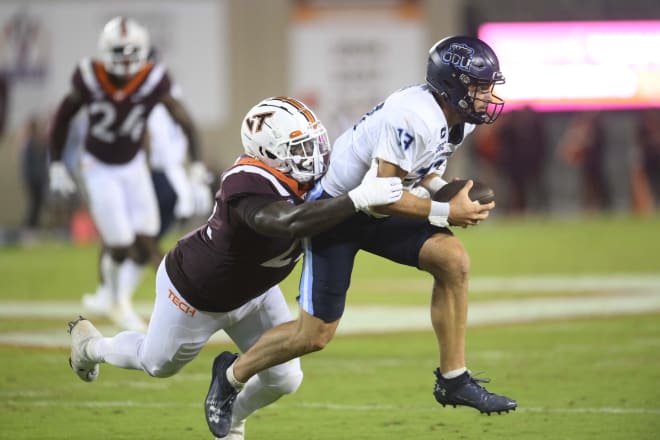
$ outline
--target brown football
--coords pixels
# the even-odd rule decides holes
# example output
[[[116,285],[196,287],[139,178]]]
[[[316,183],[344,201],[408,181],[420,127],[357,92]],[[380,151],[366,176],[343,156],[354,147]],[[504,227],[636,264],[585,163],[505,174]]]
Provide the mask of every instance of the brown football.
[[[487,204],[494,200],[495,196],[494,190],[485,184],[475,180],[473,180],[473,185],[468,194],[471,200],[477,201],[481,204]],[[433,200],[440,202],[448,202],[464,187],[467,182],[464,178],[463,179],[455,180],[448,183],[435,193]]]

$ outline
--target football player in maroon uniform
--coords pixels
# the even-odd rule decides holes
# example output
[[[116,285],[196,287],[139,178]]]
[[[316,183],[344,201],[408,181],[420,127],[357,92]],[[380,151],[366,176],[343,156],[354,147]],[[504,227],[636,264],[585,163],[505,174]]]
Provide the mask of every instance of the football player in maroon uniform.
[[[145,264],[159,252],[155,239],[160,227],[158,208],[143,145],[146,121],[152,109],[161,102],[186,133],[193,165],[200,166],[198,136],[188,113],[180,102],[172,96],[170,78],[163,64],[148,62],[149,36],[145,28],[131,18],[115,17],[106,24],[101,33],[99,43],[101,60],[85,58],[75,68],[72,78],[72,89],[63,99],[56,112],[51,138],[50,186],[53,191],[65,194],[73,192],[76,186],[61,160],[71,120],[82,107],[87,113],[89,123],[80,160],[80,177],[91,213],[104,245],[109,251],[101,260],[101,270],[113,300],[108,316],[122,328],[142,330],[147,327],[131,306],[131,298],[140,280]]]
[[[356,210],[396,202],[402,196],[402,184],[398,177],[378,178],[370,175],[355,189],[340,197],[304,203],[304,197],[325,173],[329,162],[330,145],[325,128],[308,107],[293,98],[277,97],[264,100],[250,110],[242,123],[242,138],[245,154],[223,173],[213,212],[206,224],[182,238],[166,256],[157,271],[155,304],[146,335],[131,330],[106,339],[83,317],[69,323],[72,346],[70,364],[82,381],[93,381],[97,377],[100,363],[107,363],[121,368],[138,369],[157,377],[167,377],[176,373],[195,357],[213,334],[223,329],[242,352],[251,347],[266,330],[293,320],[279,284],[290,273],[301,256],[301,239],[328,228],[355,214]],[[228,439],[244,439],[245,418],[256,410],[297,389],[302,379],[299,359],[294,359],[254,375],[234,402],[232,426],[227,426]]]

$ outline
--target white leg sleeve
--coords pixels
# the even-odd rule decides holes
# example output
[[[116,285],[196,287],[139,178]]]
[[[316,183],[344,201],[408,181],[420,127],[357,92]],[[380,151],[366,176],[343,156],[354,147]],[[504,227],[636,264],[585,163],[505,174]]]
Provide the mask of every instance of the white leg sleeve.
[[[232,418],[233,425],[244,419],[257,410],[276,401],[285,394],[290,394],[296,391],[302,382],[303,374],[300,365],[299,359],[295,359],[284,364],[279,365],[263,372],[250,378],[243,389],[238,395],[234,404]]]
[[[142,279],[145,267],[144,265],[139,265],[129,258],[126,258],[119,266],[117,276],[117,294],[120,302],[130,302],[134,294]]]
[[[104,283],[108,288],[110,293],[111,298],[114,303],[118,302],[118,278],[119,264],[114,261],[108,252],[104,252],[101,258],[101,265],[100,265],[103,277]]]
[[[234,404],[233,415],[234,422],[242,420],[258,409],[263,407],[277,400],[283,395],[295,392],[301,383],[303,376],[299,359],[295,359],[288,362],[270,368],[249,379],[242,391],[238,395]],[[288,306],[279,287],[275,286],[259,297],[237,310],[231,312],[235,318],[235,324],[225,330],[243,352],[250,348],[266,330],[293,319]]]
[[[126,331],[120,333],[113,337],[109,338],[104,338],[99,341],[96,348],[98,357],[97,360],[120,368],[141,370],[142,366],[139,357],[139,355],[145,336],[139,333],[130,331]]]

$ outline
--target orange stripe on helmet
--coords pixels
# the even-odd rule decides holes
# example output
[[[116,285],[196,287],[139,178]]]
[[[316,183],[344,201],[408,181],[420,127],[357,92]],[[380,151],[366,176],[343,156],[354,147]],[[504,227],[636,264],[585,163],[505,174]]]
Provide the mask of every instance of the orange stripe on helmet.
[[[306,118],[312,124],[316,122],[316,120],[313,114],[304,104],[299,101],[292,98],[287,97],[283,96],[279,96],[272,99],[277,99],[288,103],[300,111]]]

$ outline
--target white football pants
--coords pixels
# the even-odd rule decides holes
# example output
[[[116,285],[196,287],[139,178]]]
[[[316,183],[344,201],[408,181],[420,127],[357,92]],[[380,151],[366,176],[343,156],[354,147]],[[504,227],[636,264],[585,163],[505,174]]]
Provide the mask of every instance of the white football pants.
[[[246,304],[228,313],[213,313],[200,311],[187,304],[173,285],[166,271],[163,259],[158,269],[156,279],[156,299],[146,335],[136,332],[127,331],[110,338],[103,338],[96,347],[97,360],[122,368],[142,370],[155,377],[167,377],[175,374],[196,357],[212,335],[223,329],[243,352],[250,348],[266,330],[293,319],[279,286],[275,286]],[[298,358],[270,368],[252,377],[238,396],[234,406],[233,418],[240,421],[256,410],[273,402],[283,395],[295,392],[302,381],[303,375]]]
[[[134,241],[136,234],[151,236],[156,236],[160,227],[160,219],[155,192],[144,152],[140,151],[129,163],[116,165],[102,162],[87,152],[83,153],[80,161],[81,175],[84,185],[91,215],[104,243],[111,247],[122,247],[131,245]]]

